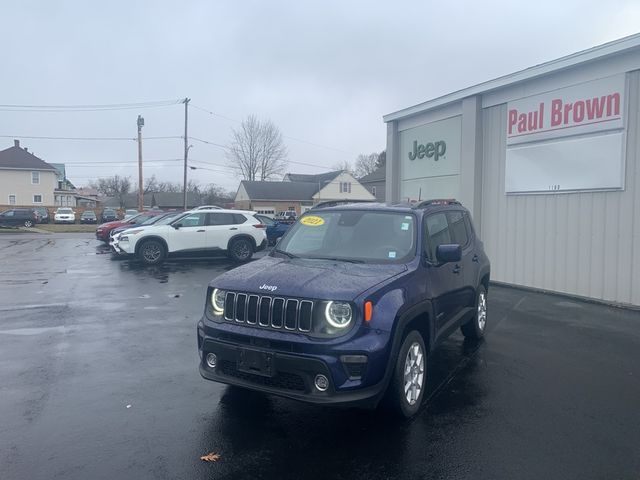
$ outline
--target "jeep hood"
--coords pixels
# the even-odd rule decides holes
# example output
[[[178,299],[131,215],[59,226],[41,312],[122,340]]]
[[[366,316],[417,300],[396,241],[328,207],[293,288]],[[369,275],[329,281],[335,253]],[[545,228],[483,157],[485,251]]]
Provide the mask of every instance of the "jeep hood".
[[[210,285],[221,289],[268,295],[351,301],[364,291],[390,278],[407,271],[405,264],[386,264],[382,265],[366,264],[356,264],[336,261],[301,259],[284,259],[267,256],[259,260],[234,269],[216,278]]]

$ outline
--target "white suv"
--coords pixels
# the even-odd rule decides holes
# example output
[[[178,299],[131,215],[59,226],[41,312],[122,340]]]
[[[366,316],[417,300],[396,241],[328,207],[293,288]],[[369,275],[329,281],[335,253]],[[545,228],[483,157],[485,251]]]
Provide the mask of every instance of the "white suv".
[[[118,250],[123,254],[137,256],[143,263],[151,265],[161,263],[167,255],[190,253],[202,254],[219,252],[226,253],[233,261],[244,262],[250,260],[254,252],[264,249],[267,243],[266,236],[266,226],[254,217],[255,212],[218,209],[188,211],[166,225],[154,225],[135,227],[121,233],[118,244]]]

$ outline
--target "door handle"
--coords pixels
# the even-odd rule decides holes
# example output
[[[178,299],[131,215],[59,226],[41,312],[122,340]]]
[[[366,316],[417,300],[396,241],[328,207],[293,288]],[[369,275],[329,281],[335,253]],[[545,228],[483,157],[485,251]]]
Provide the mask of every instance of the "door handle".
[[[238,230],[238,228],[236,227],[232,227],[228,230]]]
[[[205,230],[197,230],[197,233],[205,232]]]
[[[478,261],[479,263],[479,258],[477,254],[474,254],[473,258],[472,256],[472,261],[477,263]]]
[[[461,270],[460,266],[456,264],[453,269],[453,273],[455,274],[459,274]]]

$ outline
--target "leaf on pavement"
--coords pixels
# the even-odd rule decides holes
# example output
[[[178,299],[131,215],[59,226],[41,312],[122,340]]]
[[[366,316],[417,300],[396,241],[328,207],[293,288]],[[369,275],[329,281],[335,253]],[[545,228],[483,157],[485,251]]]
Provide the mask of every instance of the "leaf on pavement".
[[[212,452],[208,454],[200,457],[201,460],[207,462],[216,462],[220,459],[220,455],[216,453]]]

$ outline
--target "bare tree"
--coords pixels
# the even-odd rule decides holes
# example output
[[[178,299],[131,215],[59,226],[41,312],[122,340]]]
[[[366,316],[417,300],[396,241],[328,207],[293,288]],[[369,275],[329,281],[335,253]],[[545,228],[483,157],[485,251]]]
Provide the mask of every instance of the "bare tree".
[[[221,187],[215,184],[209,184],[201,190],[203,202],[206,204],[213,204],[222,205],[226,203],[232,203],[234,199],[235,195],[233,192],[226,191]]]
[[[122,208],[124,205],[124,196],[131,191],[131,182],[130,177],[121,177],[117,175],[107,178],[99,178],[95,181],[90,183],[90,187],[97,189],[99,193],[109,197],[114,197],[118,198],[119,203]]]
[[[251,114],[247,119],[243,121],[239,129],[232,129],[232,138],[227,155],[229,166],[235,170],[237,175],[246,180],[267,180],[283,173],[286,167],[287,150],[280,131],[270,120],[261,121]]]
[[[144,189],[144,193],[179,193],[183,191],[183,186],[181,183],[177,183],[165,181],[158,181],[154,175],[151,177],[146,179]],[[190,178],[187,185],[187,191],[193,193],[200,193],[200,187],[198,181]]]
[[[143,193],[149,193],[158,192],[159,190],[159,183],[154,174],[151,177],[146,179],[144,183],[144,189]]]
[[[346,171],[350,173],[353,173],[353,168],[349,161],[345,160],[336,163],[331,166],[332,170],[336,171],[340,170],[341,171]]]
[[[379,154],[377,153],[373,153],[369,154],[359,154],[355,162],[354,175],[355,173],[356,178],[361,178],[373,172],[378,168]]]

